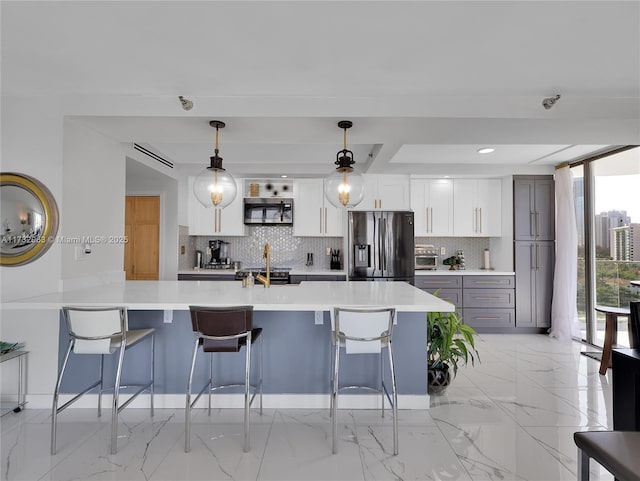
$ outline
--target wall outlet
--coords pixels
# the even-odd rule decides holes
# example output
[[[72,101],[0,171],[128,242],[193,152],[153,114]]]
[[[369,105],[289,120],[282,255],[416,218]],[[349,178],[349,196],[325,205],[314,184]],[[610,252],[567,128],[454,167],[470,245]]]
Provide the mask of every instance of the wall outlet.
[[[446,249],[445,247],[441,247],[440,250],[440,255],[446,255]]]
[[[314,321],[316,325],[320,325],[323,324],[323,311],[314,311]]]
[[[164,310],[163,313],[163,322],[166,323],[172,323],[173,319],[173,310]]]

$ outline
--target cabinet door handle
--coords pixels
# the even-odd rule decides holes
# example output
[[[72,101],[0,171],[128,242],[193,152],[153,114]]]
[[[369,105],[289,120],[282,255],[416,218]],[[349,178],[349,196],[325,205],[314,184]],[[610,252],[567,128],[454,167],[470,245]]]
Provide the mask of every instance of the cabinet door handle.
[[[533,270],[535,269],[534,256],[534,246],[535,245],[531,244],[530,249],[530,269]]]
[[[324,228],[324,232],[326,235],[327,231],[327,209],[325,206],[325,214],[324,219],[325,223]]]
[[[536,244],[536,270],[539,270],[539,246],[540,245]]]
[[[429,209],[427,206],[425,209],[425,231],[429,232]]]
[[[530,211],[530,236],[535,236],[535,229],[534,225],[535,221],[535,213],[534,211]]]
[[[496,300],[500,299],[500,297],[475,297],[476,300]]]
[[[479,233],[482,233],[483,229],[482,228],[482,208],[479,208],[479,214],[480,224]]]
[[[535,231],[536,237],[539,237],[540,235],[539,228],[540,214],[541,213],[537,212],[535,214],[536,221],[535,222]]]
[[[433,233],[433,209],[434,208],[430,207],[430,232]]]
[[[321,234],[322,232],[322,207],[320,207],[319,216],[319,223],[320,221],[319,230]]]
[[[474,319],[479,320],[500,320],[503,318],[497,317],[477,317]]]

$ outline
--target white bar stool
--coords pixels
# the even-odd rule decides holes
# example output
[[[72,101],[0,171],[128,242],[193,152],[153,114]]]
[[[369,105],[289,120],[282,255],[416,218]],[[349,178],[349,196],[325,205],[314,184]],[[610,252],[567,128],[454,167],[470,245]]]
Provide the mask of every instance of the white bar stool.
[[[382,417],[384,417],[384,400],[386,396],[392,408],[393,414],[393,439],[394,445],[393,454],[398,455],[397,397],[396,384],[392,347],[392,333],[395,314],[395,308],[345,308],[335,307],[331,313],[332,327],[333,373],[330,416],[332,416],[332,453],[337,454],[337,394],[339,390],[354,389],[364,389],[379,392],[382,398]],[[380,354],[380,369],[381,383],[380,388],[354,385],[346,386],[339,386],[340,349],[344,347],[346,355],[354,355],[366,353],[375,353]],[[391,378],[391,395],[388,391],[384,381],[384,371],[382,351],[383,347],[387,349]]]
[[[154,391],[154,328],[129,330],[126,307],[101,308],[63,307],[62,311],[69,335],[69,341],[64,360],[57,379],[53,399],[51,434],[51,455],[56,454],[57,415],[89,391],[98,387],[98,417],[101,417],[101,397],[103,391],[113,390],[111,440],[111,455],[117,452],[117,429],[119,412],[126,407],[141,393],[146,390],[150,391],[151,413],[152,417],[154,413],[153,395]],[[72,350],[74,354],[97,354],[101,355],[100,364],[99,379],[58,408],[59,395],[62,380]],[[144,384],[120,385],[125,351],[146,338],[150,339],[151,380]],[[119,354],[114,386],[105,388],[103,380],[104,362],[104,355],[113,353],[119,349]],[[139,387],[137,391],[123,403],[119,403],[120,388]]]

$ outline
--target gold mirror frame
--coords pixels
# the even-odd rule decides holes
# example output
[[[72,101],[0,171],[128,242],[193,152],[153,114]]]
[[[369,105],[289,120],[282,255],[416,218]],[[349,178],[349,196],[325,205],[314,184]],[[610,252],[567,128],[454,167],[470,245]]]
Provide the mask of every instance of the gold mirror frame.
[[[33,197],[42,206],[43,216],[43,227],[34,240],[30,242],[31,246],[26,249],[21,251],[14,255],[8,254],[3,248],[0,252],[0,265],[5,266],[19,266],[32,262],[44,254],[51,246],[54,242],[58,229],[59,215],[57,205],[53,196],[46,186],[36,179],[32,177],[22,174],[7,172],[9,173],[0,173],[0,200],[2,200],[2,191],[1,187],[10,186],[21,188]],[[26,241],[29,237],[22,237]],[[3,229],[2,236],[6,235]],[[10,234],[14,237],[18,234]]]

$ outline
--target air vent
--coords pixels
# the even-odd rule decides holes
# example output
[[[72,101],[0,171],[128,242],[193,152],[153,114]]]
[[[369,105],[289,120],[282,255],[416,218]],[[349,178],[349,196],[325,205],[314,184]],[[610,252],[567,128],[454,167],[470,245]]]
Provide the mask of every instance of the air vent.
[[[153,152],[147,149],[136,143],[133,143],[134,149],[148,156],[157,161],[170,168],[174,168],[174,164]]]

